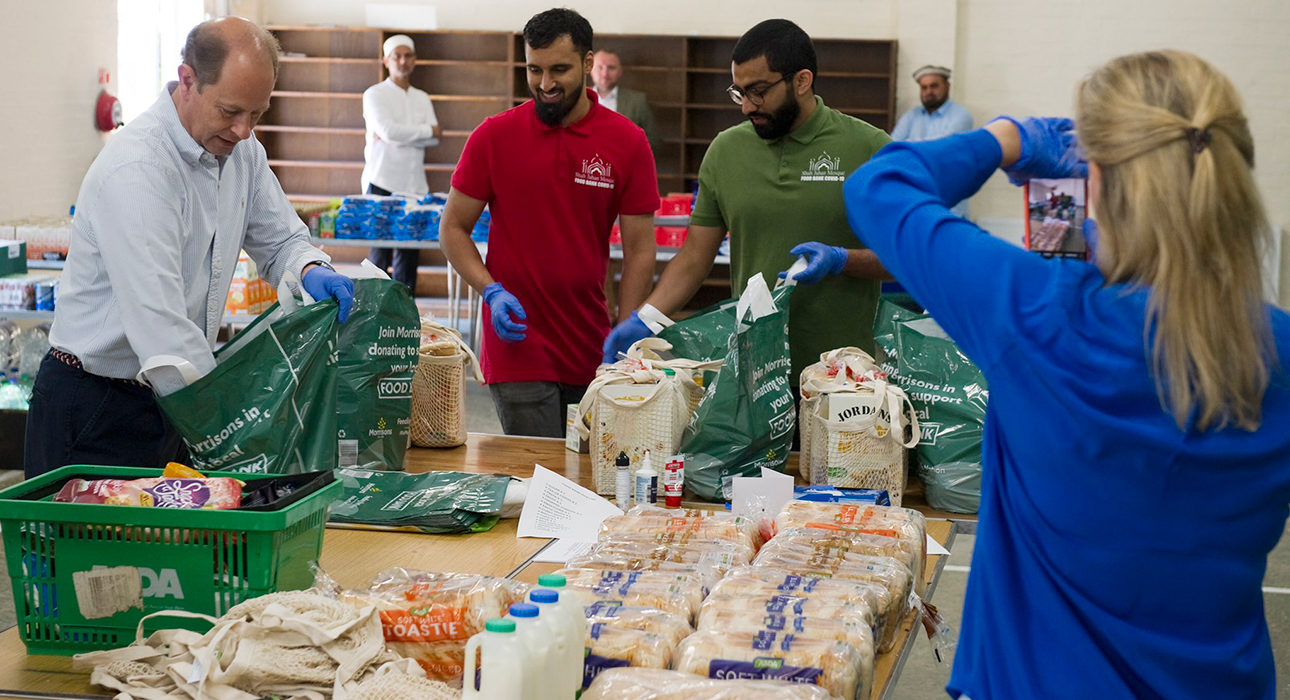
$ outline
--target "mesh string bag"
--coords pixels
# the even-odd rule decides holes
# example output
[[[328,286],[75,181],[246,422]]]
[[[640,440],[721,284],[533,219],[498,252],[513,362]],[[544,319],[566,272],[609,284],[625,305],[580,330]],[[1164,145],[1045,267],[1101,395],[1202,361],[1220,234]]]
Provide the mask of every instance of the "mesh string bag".
[[[464,444],[467,439],[465,397],[465,382],[469,366],[478,382],[483,380],[476,356],[457,331],[441,324],[428,314],[420,320],[422,341],[419,350],[417,367],[412,380],[412,409],[410,435],[412,444],[419,447],[454,447]]]
[[[820,362],[807,367],[801,374],[802,401],[800,405],[801,447],[800,465],[802,476],[815,485],[825,484],[841,488],[865,488],[886,490],[893,505],[900,505],[906,482],[907,448],[915,446],[919,440],[918,419],[905,392],[886,378],[871,356],[859,349],[847,347],[823,353]],[[831,402],[845,398],[852,411],[843,416]],[[909,442],[903,439],[908,428],[911,435]]]
[[[583,438],[589,439],[594,491],[603,495],[614,494],[616,483],[616,459],[620,452],[626,453],[633,463],[639,462],[647,451],[653,452],[655,464],[661,465],[663,459],[677,451],[685,430],[703,393],[698,379],[706,372],[720,368],[721,360],[702,362],[685,359],[664,359],[658,354],[672,349],[670,343],[655,336],[636,342],[627,352],[625,359],[601,367],[580,403],[575,426]]]

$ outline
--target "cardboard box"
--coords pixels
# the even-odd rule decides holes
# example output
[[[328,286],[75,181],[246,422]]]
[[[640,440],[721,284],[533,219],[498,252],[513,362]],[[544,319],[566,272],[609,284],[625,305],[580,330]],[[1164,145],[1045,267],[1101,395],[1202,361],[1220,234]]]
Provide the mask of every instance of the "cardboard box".
[[[28,269],[27,264],[27,249],[25,241],[0,240],[0,276],[26,273]]]

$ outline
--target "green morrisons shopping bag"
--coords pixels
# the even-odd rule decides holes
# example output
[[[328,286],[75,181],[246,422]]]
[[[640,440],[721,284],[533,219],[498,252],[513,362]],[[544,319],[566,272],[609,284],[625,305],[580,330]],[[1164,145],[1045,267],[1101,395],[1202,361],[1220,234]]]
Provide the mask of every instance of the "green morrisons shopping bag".
[[[674,356],[701,362],[723,359],[729,351],[730,339],[737,329],[736,310],[739,299],[728,299],[698,312],[682,321],[668,326],[657,334],[673,345],[671,352]]]
[[[332,469],[337,465],[335,446],[338,324],[336,302],[330,299],[297,308],[295,298],[280,294],[279,298],[291,300],[274,306],[215,353],[217,365],[213,371],[174,393],[156,397],[159,405],[188,447],[194,467],[200,470],[219,470],[258,473],[294,473]]]
[[[730,500],[733,476],[757,476],[763,466],[783,471],[791,448],[795,423],[795,407],[790,383],[791,363],[788,334],[789,301],[794,285],[782,285],[772,293],[759,273],[752,278],[738,301],[720,304],[700,314],[667,327],[657,335],[673,344],[672,354],[689,359],[708,360],[704,355],[724,341],[726,345],[723,364],[707,387],[682,440],[680,451],[686,455],[686,488],[698,497],[710,501]]]
[[[917,451],[920,464],[918,473],[924,483],[927,500],[932,507],[952,512],[975,513],[979,505],[981,482],[981,447],[988,389],[984,376],[930,316],[914,312],[885,300],[880,303],[875,324],[875,341],[880,351],[882,368],[908,395],[917,413],[921,433]]]
[[[430,534],[451,534],[487,531],[501,519],[507,489],[514,479],[504,475],[443,472],[410,473],[341,468],[335,472],[343,487],[342,498],[332,505],[329,519],[333,522],[413,529]]]
[[[419,357],[420,321],[417,308],[406,285],[385,279],[355,279],[354,304],[347,322],[339,327],[339,357],[336,430],[339,467],[402,470],[409,439],[411,412],[412,381]]]

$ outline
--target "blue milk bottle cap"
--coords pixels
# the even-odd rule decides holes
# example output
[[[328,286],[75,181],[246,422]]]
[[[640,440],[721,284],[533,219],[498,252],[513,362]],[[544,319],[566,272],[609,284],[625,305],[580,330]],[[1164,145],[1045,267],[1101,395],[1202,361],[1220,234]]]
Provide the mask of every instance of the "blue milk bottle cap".
[[[557,603],[559,598],[558,592],[553,590],[540,588],[532,591],[530,598],[533,603],[548,604]]]
[[[539,616],[539,610],[536,605],[521,603],[511,604],[509,611],[512,616],[518,618],[535,618]]]

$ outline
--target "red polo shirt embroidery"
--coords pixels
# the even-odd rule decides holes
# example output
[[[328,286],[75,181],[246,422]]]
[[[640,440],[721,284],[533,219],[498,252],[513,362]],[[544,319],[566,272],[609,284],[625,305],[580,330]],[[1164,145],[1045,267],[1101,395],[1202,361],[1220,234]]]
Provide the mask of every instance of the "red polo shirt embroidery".
[[[494,279],[515,295],[526,311],[527,338],[515,344],[502,341],[492,329],[489,307],[484,305],[481,363],[486,382],[554,381],[574,385],[589,384],[601,359],[603,341],[611,327],[604,290],[609,256],[608,236],[616,216],[653,214],[660,203],[653,155],[643,131],[624,117],[600,106],[594,91],[587,90],[592,106],[586,117],[567,127],[548,127],[538,119],[531,101],[489,118],[471,134],[452,178],[452,186],[463,194],[487,202],[492,216],[486,265]]]

